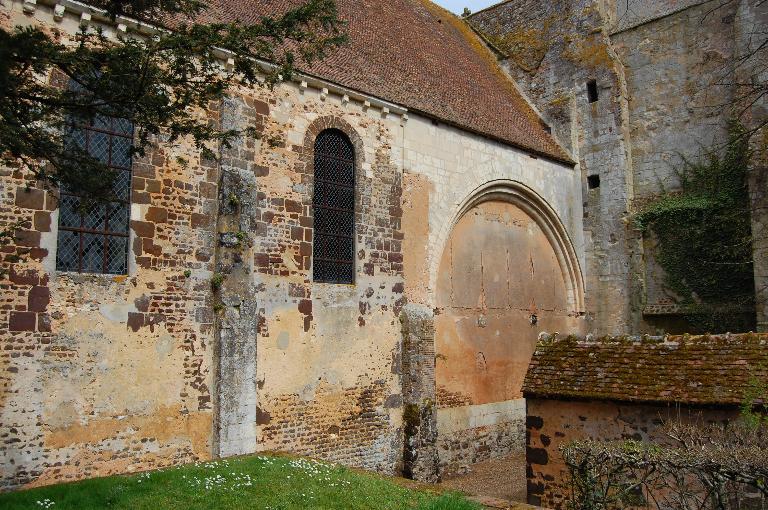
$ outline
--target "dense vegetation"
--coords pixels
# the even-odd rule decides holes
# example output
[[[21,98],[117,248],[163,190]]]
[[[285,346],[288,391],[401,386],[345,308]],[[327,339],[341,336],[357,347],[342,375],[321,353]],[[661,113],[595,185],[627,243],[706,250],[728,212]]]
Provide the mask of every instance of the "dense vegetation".
[[[653,237],[656,242],[654,254],[665,275],[664,284],[677,296],[692,333],[746,331],[754,329],[754,301],[755,297],[750,202],[748,186],[749,140],[741,126],[735,123],[731,125],[730,138],[723,151],[712,150],[704,162],[683,161],[682,167],[677,170],[680,184],[679,191],[668,193],[650,204],[636,217],[637,224],[644,233]]]

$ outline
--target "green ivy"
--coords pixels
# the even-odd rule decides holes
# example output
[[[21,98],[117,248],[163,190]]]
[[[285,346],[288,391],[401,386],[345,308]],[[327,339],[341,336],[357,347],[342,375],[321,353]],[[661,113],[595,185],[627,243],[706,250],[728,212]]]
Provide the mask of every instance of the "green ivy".
[[[768,382],[753,374],[751,374],[746,387],[741,407],[741,414],[746,423],[753,428],[757,428],[763,425],[768,425]]]
[[[703,162],[694,163],[685,159],[677,172],[681,185],[679,191],[664,195],[647,206],[635,218],[636,225],[647,235],[653,234],[658,242],[654,255],[665,273],[665,284],[679,297],[683,312],[692,332],[713,332],[747,330],[754,328],[754,315],[745,311],[754,308],[754,288],[752,240],[748,183],[748,164],[750,157],[748,139],[741,124],[731,122],[728,142],[721,154],[711,149]]]

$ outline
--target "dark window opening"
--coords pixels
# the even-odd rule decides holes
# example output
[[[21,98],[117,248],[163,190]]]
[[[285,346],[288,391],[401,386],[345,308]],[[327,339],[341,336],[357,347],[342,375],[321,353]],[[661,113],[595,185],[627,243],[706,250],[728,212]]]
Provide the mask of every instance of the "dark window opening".
[[[595,189],[600,187],[600,176],[596,174],[595,174],[587,176],[587,180],[589,189]]]
[[[591,80],[587,82],[587,91],[589,102],[592,103],[597,102],[599,97],[597,84],[596,80]]]
[[[318,282],[352,284],[355,276],[354,249],[355,173],[354,148],[347,136],[339,130],[329,129],[320,133],[315,141],[313,210],[314,216],[313,251],[313,281]]]
[[[66,143],[71,147],[78,147],[113,170],[116,176],[113,186],[113,196],[108,200],[97,200],[86,203],[76,191],[62,187],[60,191],[56,270],[86,273],[117,274],[127,274],[127,259],[129,239],[129,226],[133,124],[127,120],[107,117],[97,117],[86,125],[72,125],[66,136]]]

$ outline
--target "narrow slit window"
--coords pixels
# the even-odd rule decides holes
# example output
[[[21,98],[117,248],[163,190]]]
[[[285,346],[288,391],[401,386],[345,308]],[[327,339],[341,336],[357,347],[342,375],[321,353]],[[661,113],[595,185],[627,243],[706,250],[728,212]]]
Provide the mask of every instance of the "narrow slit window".
[[[59,271],[108,274],[127,274],[127,259],[129,240],[129,222],[133,131],[133,124],[127,120],[100,116],[86,125],[71,125],[65,140],[67,144],[81,148],[94,158],[102,162],[116,173],[112,196],[107,200],[95,200],[86,205],[82,197],[75,191],[62,187],[60,191],[56,266]]]
[[[355,173],[354,147],[347,136],[339,130],[331,129],[322,132],[317,136],[314,149],[313,240],[313,281],[318,282],[348,284],[354,283],[355,269],[354,259]]]
[[[597,102],[599,97],[598,89],[596,80],[591,80],[587,82],[587,93],[589,102],[592,103]]]

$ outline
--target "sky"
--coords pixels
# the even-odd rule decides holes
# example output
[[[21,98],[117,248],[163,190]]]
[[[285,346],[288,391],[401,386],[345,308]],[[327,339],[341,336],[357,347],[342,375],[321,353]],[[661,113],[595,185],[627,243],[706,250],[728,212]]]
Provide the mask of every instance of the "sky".
[[[457,14],[461,14],[466,6],[473,12],[475,12],[498,2],[500,0],[432,0],[436,3]]]

